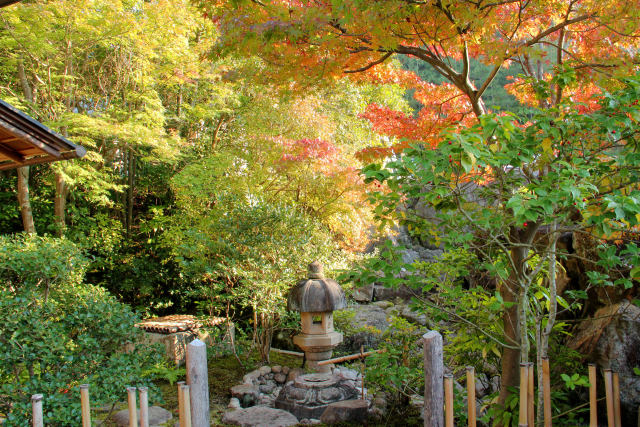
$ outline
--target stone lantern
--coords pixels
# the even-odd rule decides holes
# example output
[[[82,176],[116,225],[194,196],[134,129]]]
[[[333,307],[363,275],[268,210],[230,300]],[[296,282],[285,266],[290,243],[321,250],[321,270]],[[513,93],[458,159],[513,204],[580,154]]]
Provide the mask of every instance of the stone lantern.
[[[322,263],[316,262],[310,263],[308,278],[297,283],[290,291],[288,297],[288,310],[300,311],[301,317],[302,333],[293,337],[293,342],[304,351],[308,368],[323,371],[329,371],[329,366],[318,367],[317,362],[331,358],[332,350],[343,341],[342,334],[334,330],[333,321],[333,310],[346,308],[346,300],[344,291],[335,280],[324,278]]]

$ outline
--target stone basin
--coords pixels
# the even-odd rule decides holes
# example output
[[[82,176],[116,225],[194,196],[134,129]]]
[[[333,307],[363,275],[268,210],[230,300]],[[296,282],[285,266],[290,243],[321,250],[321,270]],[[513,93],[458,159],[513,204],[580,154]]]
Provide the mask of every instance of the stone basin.
[[[319,419],[329,404],[336,402],[358,398],[359,391],[355,386],[354,381],[347,379],[340,375],[328,373],[316,373],[297,376],[295,380],[288,383],[281,390],[275,402],[275,407],[279,409],[283,409],[290,412],[299,419]]]

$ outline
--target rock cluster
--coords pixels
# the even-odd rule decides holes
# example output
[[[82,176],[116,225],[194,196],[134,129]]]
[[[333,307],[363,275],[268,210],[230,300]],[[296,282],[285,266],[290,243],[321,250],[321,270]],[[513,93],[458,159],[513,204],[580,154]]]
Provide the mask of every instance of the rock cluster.
[[[232,399],[229,405],[230,408],[240,407],[245,408],[257,405],[268,406],[273,406],[274,402],[286,381],[291,381],[303,371],[300,369],[291,369],[286,366],[276,366],[271,367],[264,366],[247,374],[243,377],[243,384],[236,385],[231,388]]]

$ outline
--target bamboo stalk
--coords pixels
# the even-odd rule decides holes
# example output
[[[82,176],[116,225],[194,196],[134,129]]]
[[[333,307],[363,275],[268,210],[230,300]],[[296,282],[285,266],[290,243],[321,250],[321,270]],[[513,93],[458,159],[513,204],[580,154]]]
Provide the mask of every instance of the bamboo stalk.
[[[446,374],[444,377],[445,401],[445,427],[454,427],[454,421],[453,398],[453,376],[450,374]]]
[[[598,427],[597,416],[597,375],[596,368],[595,364],[591,363],[588,366],[589,378],[590,388],[589,386],[590,408],[590,427]]]
[[[604,369],[605,385],[606,397],[607,417],[607,421],[608,427],[615,427],[615,418],[614,411],[613,394],[612,373],[611,369]]]
[[[137,416],[136,393],[136,387],[127,387],[128,399],[129,423],[129,427],[138,427]]]
[[[139,387],[140,411],[140,427],[149,427],[148,401],[148,391],[147,387]]]
[[[613,392],[614,414],[614,421],[616,427],[622,427],[621,420],[620,396],[619,376],[618,372],[613,372]]]
[[[186,382],[184,381],[179,381],[178,383],[177,381],[178,402],[178,406],[179,420],[183,420],[185,415],[184,414],[184,409],[185,411],[183,396],[182,390],[182,386],[186,384]]]
[[[552,415],[551,400],[550,377],[550,368],[549,361],[548,357],[542,357],[542,368],[543,390],[543,401],[544,423],[544,427],[552,427]]]
[[[360,353],[350,355],[322,361],[318,362],[317,365],[320,366],[336,363],[367,357],[373,354],[380,353],[385,350],[376,350]]]
[[[528,415],[527,417],[528,404],[527,400],[528,394],[528,363],[520,363],[520,391],[519,414],[519,427],[523,427],[528,425]]]
[[[535,385],[534,378],[534,364],[529,362],[528,367],[528,380],[527,399],[528,405],[527,409],[528,421],[528,425],[531,427],[535,426],[535,411],[534,386]]]
[[[91,427],[90,409],[89,388],[89,384],[80,384],[81,403],[82,423],[82,427]]]
[[[182,385],[181,387],[183,403],[184,407],[184,418],[180,420],[180,427],[192,427],[191,420],[191,411],[189,385]]]
[[[467,391],[468,411],[468,427],[476,427],[476,408],[475,385],[475,368],[470,366],[466,368]]]
[[[365,398],[365,380],[366,364],[366,360],[364,356],[363,346],[361,344],[360,350],[362,366],[361,381],[362,399],[364,402]]]
[[[36,394],[31,396],[32,408],[32,427],[44,427],[43,416],[43,394]]]

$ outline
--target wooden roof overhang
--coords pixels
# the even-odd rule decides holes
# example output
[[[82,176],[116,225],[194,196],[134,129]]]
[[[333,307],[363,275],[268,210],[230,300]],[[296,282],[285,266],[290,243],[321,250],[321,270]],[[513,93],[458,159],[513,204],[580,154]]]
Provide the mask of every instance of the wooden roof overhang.
[[[11,169],[24,166],[83,157],[87,151],[82,147],[74,144],[36,120],[30,117],[6,103],[0,100],[0,170]]]

